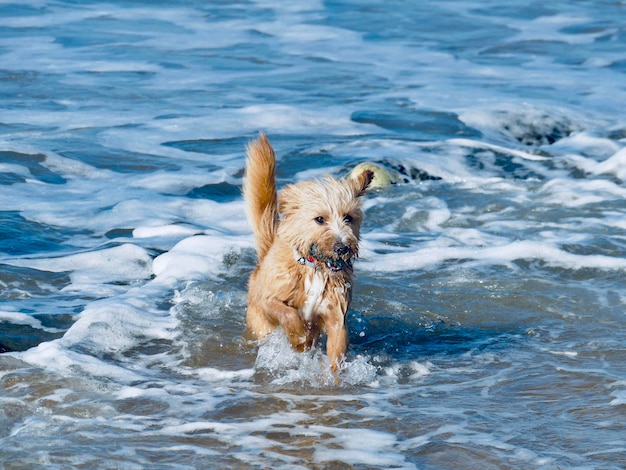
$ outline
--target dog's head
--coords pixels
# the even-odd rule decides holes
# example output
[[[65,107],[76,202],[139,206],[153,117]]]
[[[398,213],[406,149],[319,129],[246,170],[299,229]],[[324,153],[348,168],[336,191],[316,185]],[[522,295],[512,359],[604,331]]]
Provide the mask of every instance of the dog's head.
[[[279,208],[282,218],[278,231],[279,235],[289,243],[302,256],[312,258],[316,264],[323,265],[332,272],[338,272],[344,270],[352,270],[352,261],[358,254],[358,246],[363,215],[361,208],[361,198],[365,193],[373,178],[373,173],[367,170],[356,177],[338,180],[329,176],[321,180],[302,182],[285,187],[279,194]]]

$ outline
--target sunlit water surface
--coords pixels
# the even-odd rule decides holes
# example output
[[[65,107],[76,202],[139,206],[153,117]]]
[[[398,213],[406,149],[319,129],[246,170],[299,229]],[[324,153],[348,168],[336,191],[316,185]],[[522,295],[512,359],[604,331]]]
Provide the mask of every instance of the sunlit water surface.
[[[579,2],[478,1],[200,2],[7,0],[0,2],[0,344],[11,351],[0,355],[0,466],[7,468],[212,468],[619,469],[626,467],[626,114],[626,4],[615,1]],[[339,382],[331,378],[323,349],[296,355],[279,331],[257,345],[244,336],[246,282],[256,259],[240,193],[245,144],[261,131],[267,132],[279,155],[279,184],[331,174],[340,178],[361,161],[377,162],[401,173],[401,183],[369,192],[354,298],[348,318],[351,347]]]

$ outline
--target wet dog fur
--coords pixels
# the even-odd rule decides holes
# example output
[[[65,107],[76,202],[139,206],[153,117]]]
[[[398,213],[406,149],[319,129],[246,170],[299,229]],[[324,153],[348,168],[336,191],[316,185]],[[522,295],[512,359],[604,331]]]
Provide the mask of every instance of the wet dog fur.
[[[243,191],[247,212],[256,240],[258,263],[249,280],[248,303],[246,318],[248,330],[256,338],[261,338],[282,326],[294,350],[303,351],[315,345],[321,334],[327,333],[326,347],[333,374],[339,370],[347,352],[348,340],[345,318],[352,294],[353,261],[358,256],[360,229],[363,218],[361,200],[373,178],[372,171],[365,171],[353,178],[340,180],[328,176],[321,180],[305,181],[286,186],[278,194],[275,179],[275,153],[266,136],[261,134],[259,138],[248,145]]]

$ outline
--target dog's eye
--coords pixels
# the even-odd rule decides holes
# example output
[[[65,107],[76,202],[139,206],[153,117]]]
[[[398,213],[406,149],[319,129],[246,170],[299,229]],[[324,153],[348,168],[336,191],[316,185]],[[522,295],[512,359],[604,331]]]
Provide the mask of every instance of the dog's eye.
[[[326,222],[325,221],[324,217],[320,216],[319,216],[314,219],[317,224],[322,225]]]
[[[351,224],[353,221],[353,217],[349,214],[348,214],[344,216],[344,221],[349,224]]]

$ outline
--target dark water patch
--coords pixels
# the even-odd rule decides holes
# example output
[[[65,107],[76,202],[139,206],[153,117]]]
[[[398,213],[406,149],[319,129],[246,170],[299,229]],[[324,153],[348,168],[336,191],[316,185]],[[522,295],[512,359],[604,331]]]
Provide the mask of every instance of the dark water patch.
[[[174,171],[181,168],[177,165],[165,159],[158,163],[159,158],[157,157],[128,152],[118,149],[114,151],[105,151],[101,149],[91,149],[87,152],[85,148],[75,150],[58,152],[64,156],[85,163],[97,168],[110,170],[119,173],[132,173],[151,172],[159,170]]]
[[[24,351],[45,341],[49,341],[60,337],[74,323],[75,315],[82,311],[87,300],[79,295],[66,295],[62,289],[70,283],[70,277],[65,273],[56,273],[0,264],[0,300],[7,315],[0,317],[0,343],[16,351]]]
[[[332,175],[338,178],[348,175],[355,166],[363,161],[364,152],[357,149],[353,155],[338,155],[333,152],[335,147],[343,148],[352,144],[354,140],[354,136],[336,136],[326,135],[315,138],[273,134],[270,139],[275,149],[277,158],[277,178],[280,183],[293,182],[294,176],[301,172],[323,168],[329,168]],[[403,183],[441,180],[439,176],[433,175],[420,168],[418,164],[408,161],[400,161],[391,157],[373,162],[396,172]],[[411,137],[384,136],[393,140],[411,141]]]
[[[607,67],[610,69],[617,71],[621,73],[626,73],[626,60],[618,60],[613,62]]]
[[[55,150],[62,156],[85,163],[99,169],[105,169],[120,173],[138,173],[160,171],[176,171],[181,167],[168,158],[134,152],[130,152],[120,148],[103,147],[95,143],[97,133],[100,129],[88,128],[73,132],[77,137],[72,143],[71,150],[65,145]]]
[[[342,160],[325,149],[310,150],[307,145],[307,149],[297,149],[290,151],[284,155],[277,165],[277,169],[276,173],[279,180],[283,180],[287,182],[293,182],[295,176],[298,172],[320,168],[332,167],[338,164]]]
[[[129,398],[118,400],[113,405],[119,413],[141,416],[161,415],[169,408],[168,404],[161,401],[135,397],[136,398]]]
[[[368,317],[353,312],[348,317],[348,325],[351,350],[357,353],[388,358],[398,361],[431,359],[443,356],[460,356],[472,351],[488,351],[492,352],[510,347],[513,343],[518,341],[519,336],[517,331],[506,331],[481,327],[458,326],[447,324],[442,321],[429,324],[410,323],[398,317],[380,315]]]
[[[242,198],[241,187],[239,186],[223,182],[215,184],[210,184],[194,189],[187,193],[187,197],[195,199],[210,199],[219,202],[229,202]]]
[[[0,70],[0,96],[5,104],[3,107],[10,109],[14,106],[16,109],[24,107],[24,100],[28,98],[38,99],[38,109],[57,110],[64,108],[59,103],[55,103],[46,96],[41,87],[46,81],[51,79],[51,75],[41,71],[27,70],[23,71],[19,70]],[[55,127],[40,126],[36,124],[24,123],[16,123],[6,124],[7,128],[19,130],[37,129],[42,130],[51,130]],[[0,37],[14,36],[9,32],[6,36],[2,35],[4,28],[0,27]]]
[[[517,158],[509,154],[504,153],[489,149],[475,149],[464,158],[469,167],[477,170],[483,173],[488,172],[493,173],[501,177],[525,180],[529,179],[544,180],[544,176],[536,171],[536,165],[532,162],[525,162],[523,159]]]
[[[145,38],[139,34],[125,34],[117,30],[113,36],[110,31],[98,31],[92,28],[98,24],[87,19],[83,21],[85,24],[91,22],[91,34],[85,35],[83,30],[84,25],[80,25],[81,30],[71,31],[75,29],[71,23],[64,25],[63,32],[55,37],[55,43],[59,44],[63,47],[68,49],[75,48],[104,46],[113,42],[118,43],[120,42],[133,43]]]
[[[309,170],[316,170],[320,168],[328,168],[343,165],[351,169],[354,163],[354,156],[346,157],[335,155],[332,149],[336,146],[341,146],[352,141],[354,137],[348,136],[318,135],[314,137],[301,135],[271,133],[268,137],[276,153],[277,163],[276,174],[279,185],[285,183],[292,183],[298,173]],[[242,159],[244,158],[246,145],[251,141],[257,138],[259,134],[255,134],[243,139],[240,146],[234,147],[234,151],[240,153]]]
[[[109,239],[130,238],[134,237],[133,236],[133,229],[121,228],[118,228],[107,231],[104,236]]]
[[[618,290],[626,289],[626,279],[619,274],[621,270],[600,267],[580,265],[564,266],[558,266],[553,263],[549,263],[541,259],[519,259],[514,262],[516,266],[520,267],[531,275],[543,276],[555,281],[554,287],[559,286],[563,287],[561,292],[566,290],[562,282],[572,282],[576,284],[580,281],[587,281],[589,285],[582,284],[577,286],[579,289],[592,292],[593,285],[609,285]],[[615,258],[623,260],[623,256]]]
[[[63,336],[65,330],[59,330],[43,329],[27,325],[15,324],[0,322],[1,328],[0,336],[0,352],[16,351],[25,351],[44,342],[53,340]],[[69,328],[71,322],[66,317],[65,328]],[[37,318],[46,318],[42,315],[33,317]],[[3,344],[7,351],[1,351]],[[58,320],[53,323],[60,323]]]
[[[409,133],[414,140],[430,141],[458,137],[479,138],[481,134],[460,121],[455,113],[430,110],[398,109],[393,112],[363,111],[357,111],[352,114],[351,119],[358,123],[373,124],[384,129],[400,133]]]
[[[621,259],[626,251],[626,240],[619,229],[606,230],[606,234],[597,234],[583,243],[566,243],[562,245],[563,251],[578,255],[589,256],[601,255]]]
[[[11,184],[19,182],[24,182],[26,178],[35,179],[45,183],[54,184],[62,184],[66,182],[64,178],[45,167],[41,164],[46,160],[46,156],[41,154],[26,154],[9,151],[0,151],[0,161],[6,164],[11,164],[23,167],[28,170],[29,175],[27,176],[21,174],[8,172],[0,174],[0,184]]]
[[[620,128],[612,130],[608,133],[608,138],[618,141],[624,139],[626,139],[626,128]]]
[[[2,211],[0,214],[0,225],[2,229],[0,232],[0,253],[4,253],[10,255],[26,255],[57,251],[63,249],[67,249],[68,245],[63,242],[75,235],[88,233],[85,231],[73,231],[66,228],[61,228],[48,225],[24,218],[18,211]]]
[[[19,174],[12,172],[4,172],[0,174],[0,185],[8,185],[18,183],[23,183],[25,180],[23,176]]]
[[[29,124],[17,123],[4,123],[0,122],[0,135],[9,134],[14,134],[36,132],[50,132],[55,130],[55,127],[43,126],[35,124],[27,123]],[[5,99],[2,96],[4,89],[0,93],[0,99]],[[2,80],[0,77],[0,82]]]
[[[56,273],[28,268],[8,265],[4,264],[0,264],[0,285],[2,288],[0,291],[0,300],[11,300],[45,296],[58,291],[70,283],[70,279],[67,273]]]
[[[171,147],[188,152],[202,153],[207,155],[244,154],[247,143],[254,139],[256,136],[248,137],[203,139],[176,141],[171,141],[162,143],[163,146]],[[214,171],[220,168],[216,166],[207,167],[207,171]]]

